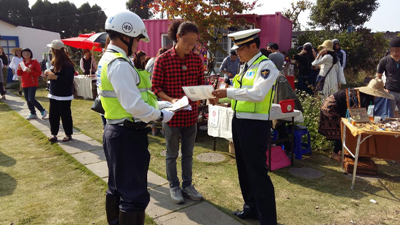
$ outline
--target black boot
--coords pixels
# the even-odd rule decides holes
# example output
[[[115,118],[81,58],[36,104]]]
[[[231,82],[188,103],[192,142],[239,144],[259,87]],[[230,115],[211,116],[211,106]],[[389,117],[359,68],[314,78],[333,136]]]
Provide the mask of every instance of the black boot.
[[[106,195],[106,212],[107,220],[109,225],[119,225],[119,209],[120,197],[118,197],[110,195]]]
[[[140,212],[126,212],[120,211],[119,219],[120,223],[120,225],[144,225],[145,217],[145,213],[144,211]]]

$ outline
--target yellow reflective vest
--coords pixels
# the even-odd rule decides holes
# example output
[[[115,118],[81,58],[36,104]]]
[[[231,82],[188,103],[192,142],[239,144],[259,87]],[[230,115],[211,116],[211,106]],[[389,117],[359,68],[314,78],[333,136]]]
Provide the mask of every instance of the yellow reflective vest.
[[[245,113],[247,116],[253,114],[250,118],[264,120],[268,120],[268,115],[270,111],[271,107],[271,100],[274,94],[273,87],[271,89],[264,98],[261,102],[255,102],[232,100],[231,103],[232,109],[238,113]],[[233,85],[235,89],[252,89],[253,87],[256,76],[259,66],[260,62],[269,59],[265,56],[261,56],[250,66],[248,70],[236,75],[233,80]]]
[[[158,109],[157,96],[149,90],[151,89],[150,73],[144,70],[137,70],[133,65],[128,58],[126,58],[123,54],[116,52],[105,52],[99,63],[97,74],[97,83],[100,93],[99,93],[102,105],[105,111],[104,117],[112,124],[122,123],[125,120],[133,121],[132,115],[125,110],[120,103],[117,98],[116,93],[112,85],[107,76],[108,67],[113,61],[118,60],[125,60],[136,70],[139,75],[140,81],[137,87],[141,94],[141,98],[148,104],[153,107]]]

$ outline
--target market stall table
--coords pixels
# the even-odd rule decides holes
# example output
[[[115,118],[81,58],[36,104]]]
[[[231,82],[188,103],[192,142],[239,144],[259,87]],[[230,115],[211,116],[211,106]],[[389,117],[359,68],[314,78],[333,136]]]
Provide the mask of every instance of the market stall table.
[[[348,121],[348,119],[342,118],[341,128],[342,132],[343,151],[342,152],[342,170],[344,167],[344,151],[348,152],[355,160],[353,173],[352,180],[352,185],[351,187],[353,190],[355,182],[358,159],[360,157],[371,157],[389,160],[393,160],[400,161],[400,148],[394,146],[400,146],[400,132],[396,131],[389,131],[377,129],[378,130],[369,130],[365,128],[361,128],[351,125]],[[351,135],[347,135],[349,131]]]
[[[234,111],[229,107],[217,106],[209,105],[208,128],[208,133],[210,136],[223,138],[232,141],[232,120],[234,115]],[[291,133],[294,133],[294,128],[295,116],[297,121],[302,122],[302,115],[300,111],[296,110],[293,112],[286,113],[282,113],[279,104],[273,104],[271,112],[270,120],[284,120],[292,122],[291,129]],[[293,156],[294,142],[293,140],[294,136],[293,134],[290,138],[273,141],[268,141],[269,145],[268,158],[269,164],[268,162],[270,172],[271,170],[271,144],[276,144],[281,143],[287,141],[291,141],[292,145],[290,156],[291,154],[291,163],[293,166]],[[271,135],[266,134],[267,138],[271,140]]]
[[[74,77],[74,81],[75,91],[76,96],[80,96],[84,98],[85,99],[92,99],[95,97],[96,97],[97,90],[96,83],[96,78],[95,76],[79,75]]]

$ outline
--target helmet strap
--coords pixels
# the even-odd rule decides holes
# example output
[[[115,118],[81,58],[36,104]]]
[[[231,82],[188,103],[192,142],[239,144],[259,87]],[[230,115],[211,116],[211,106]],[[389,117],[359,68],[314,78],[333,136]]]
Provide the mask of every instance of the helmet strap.
[[[130,39],[130,41],[128,42],[123,39],[123,37],[119,36],[119,38],[128,48],[128,52],[127,56],[131,56],[132,54],[132,47],[134,40],[134,38],[133,37],[129,37]]]

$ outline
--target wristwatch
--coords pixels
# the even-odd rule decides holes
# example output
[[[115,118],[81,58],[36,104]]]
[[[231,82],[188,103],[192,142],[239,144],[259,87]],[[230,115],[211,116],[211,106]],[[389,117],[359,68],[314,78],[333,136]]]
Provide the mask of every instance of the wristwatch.
[[[158,122],[162,122],[163,118],[164,118],[163,113],[164,112],[160,111],[161,113],[159,117],[156,121]]]

